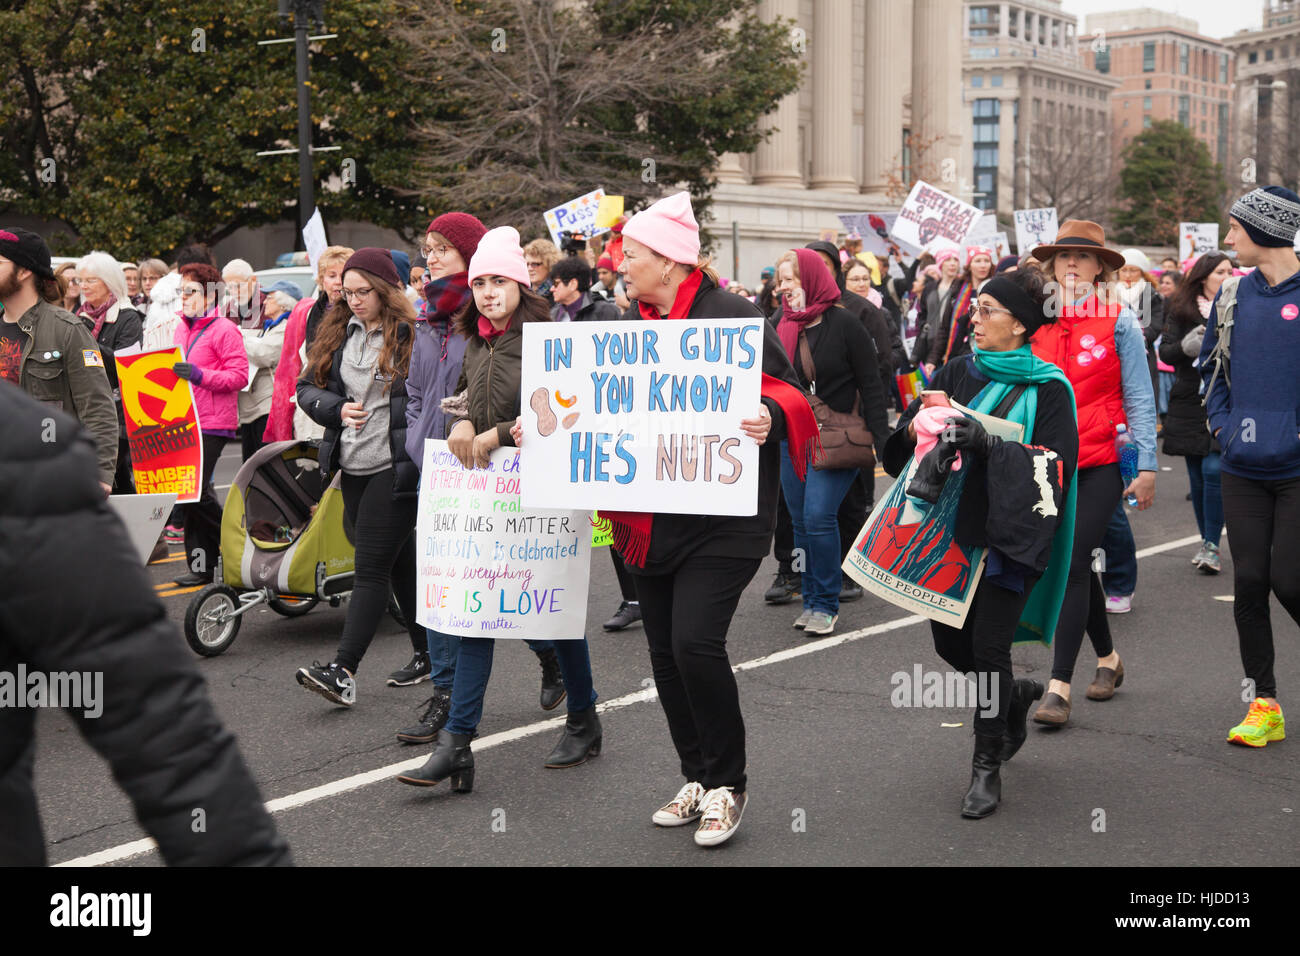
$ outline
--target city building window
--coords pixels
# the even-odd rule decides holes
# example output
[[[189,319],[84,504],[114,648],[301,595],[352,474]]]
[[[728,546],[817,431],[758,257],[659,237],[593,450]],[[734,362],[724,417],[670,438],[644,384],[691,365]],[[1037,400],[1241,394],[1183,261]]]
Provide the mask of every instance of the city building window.
[[[1149,78],[1144,80],[1144,89],[1150,90],[1152,87],[1152,82]]]
[[[991,6],[972,6],[969,10],[969,34],[972,38],[996,36],[999,31],[999,8]]]
[[[1143,97],[1143,110],[1150,110],[1152,107],[1152,98],[1148,96]]]
[[[995,98],[979,98],[974,101],[973,110],[973,115],[977,118],[998,118],[1000,114],[1000,101]]]
[[[974,88],[979,88],[983,87],[984,76],[978,75],[973,75],[971,79],[971,86]]]
[[[1155,72],[1156,66],[1156,45],[1154,41],[1143,42],[1143,72]]]
[[[1105,47],[1096,53],[1094,61],[1096,70],[1100,73],[1105,74],[1109,73],[1111,64],[1109,47]]]
[[[1178,116],[1178,122],[1183,125],[1191,128],[1190,113],[1190,98],[1184,95],[1179,97],[1177,106]]]
[[[1266,62],[1271,62],[1274,58],[1274,48],[1269,48],[1265,50],[1265,56],[1264,58]]]
[[[1001,87],[1003,84],[1003,75],[999,73],[990,75],[990,86],[995,87]]]
[[[1146,129],[1150,128],[1152,125],[1152,119],[1149,115],[1143,116],[1143,128]]]
[[[1258,53],[1255,51],[1253,51],[1248,54],[1248,64],[1256,64],[1258,61]]]
[[[1179,58],[1179,72],[1183,75],[1187,75],[1189,71],[1189,46],[1185,43],[1180,43],[1178,48]]]
[[[1224,84],[1228,83],[1228,55],[1225,53],[1219,55],[1219,83]]]

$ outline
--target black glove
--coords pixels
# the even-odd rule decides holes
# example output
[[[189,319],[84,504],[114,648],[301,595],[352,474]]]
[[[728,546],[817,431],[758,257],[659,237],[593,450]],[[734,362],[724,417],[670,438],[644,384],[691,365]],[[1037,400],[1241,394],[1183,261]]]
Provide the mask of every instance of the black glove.
[[[187,362],[174,363],[172,371],[181,379],[191,381],[197,384],[202,379],[202,373],[201,369]]]
[[[926,501],[932,504],[937,503],[957,455],[957,448],[953,445],[940,440],[919,462],[913,477],[904,491],[908,496]]]
[[[990,435],[977,420],[970,418],[950,418],[946,420],[947,427],[940,433],[941,440],[963,451],[969,452],[982,458],[987,458],[993,450],[998,439]]]

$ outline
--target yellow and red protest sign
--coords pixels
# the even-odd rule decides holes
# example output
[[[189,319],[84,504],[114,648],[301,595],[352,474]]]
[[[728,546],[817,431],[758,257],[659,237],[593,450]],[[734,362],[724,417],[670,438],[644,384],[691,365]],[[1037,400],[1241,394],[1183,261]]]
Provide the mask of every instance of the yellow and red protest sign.
[[[115,357],[137,494],[176,493],[178,503],[196,502],[201,498],[202,443],[198,419],[190,383],[177,377],[172,370],[173,365],[184,360],[180,348],[173,348]]]

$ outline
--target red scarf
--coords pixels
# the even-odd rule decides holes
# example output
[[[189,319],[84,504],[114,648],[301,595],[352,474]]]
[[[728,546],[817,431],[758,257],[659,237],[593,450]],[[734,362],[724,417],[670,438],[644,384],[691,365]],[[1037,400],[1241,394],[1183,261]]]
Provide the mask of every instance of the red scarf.
[[[818,427],[807,399],[802,390],[763,372],[760,395],[776,401],[785,416],[787,438],[796,474],[802,481],[818,443]],[[600,516],[611,521],[614,546],[628,565],[644,567],[648,556],[654,513],[611,511],[601,510]],[[660,315],[657,309],[642,302],[637,303],[643,320],[681,320],[689,317],[689,311],[703,279],[703,272],[696,269],[679,287],[668,315]]]
[[[783,299],[783,313],[776,330],[788,355],[794,362],[797,348],[798,337],[808,324],[836,303],[841,298],[841,291],[821,256],[812,250],[798,249],[796,253],[800,276],[801,286],[805,296],[805,309],[796,312],[789,309],[788,299]]]
[[[78,310],[78,315],[88,318],[92,324],[92,336],[96,341],[105,323],[107,313],[117,300],[111,293],[100,306],[95,307],[83,302]]]
[[[496,329],[486,317],[479,315],[477,322],[477,329],[479,334],[483,339],[488,340],[501,336],[508,330],[509,325],[501,329]]]

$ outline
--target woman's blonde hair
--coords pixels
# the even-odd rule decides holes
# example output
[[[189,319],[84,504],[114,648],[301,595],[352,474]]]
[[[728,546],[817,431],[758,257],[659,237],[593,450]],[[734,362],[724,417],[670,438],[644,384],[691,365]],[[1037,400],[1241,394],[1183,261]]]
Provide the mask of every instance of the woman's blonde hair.
[[[539,238],[533,240],[523,247],[524,257],[535,256],[541,260],[549,276],[550,270],[561,257],[559,249],[547,239]]]
[[[341,246],[329,246],[320,256],[317,267],[317,282],[324,278],[326,270],[335,264],[343,264],[351,257],[354,252],[353,248]]]

